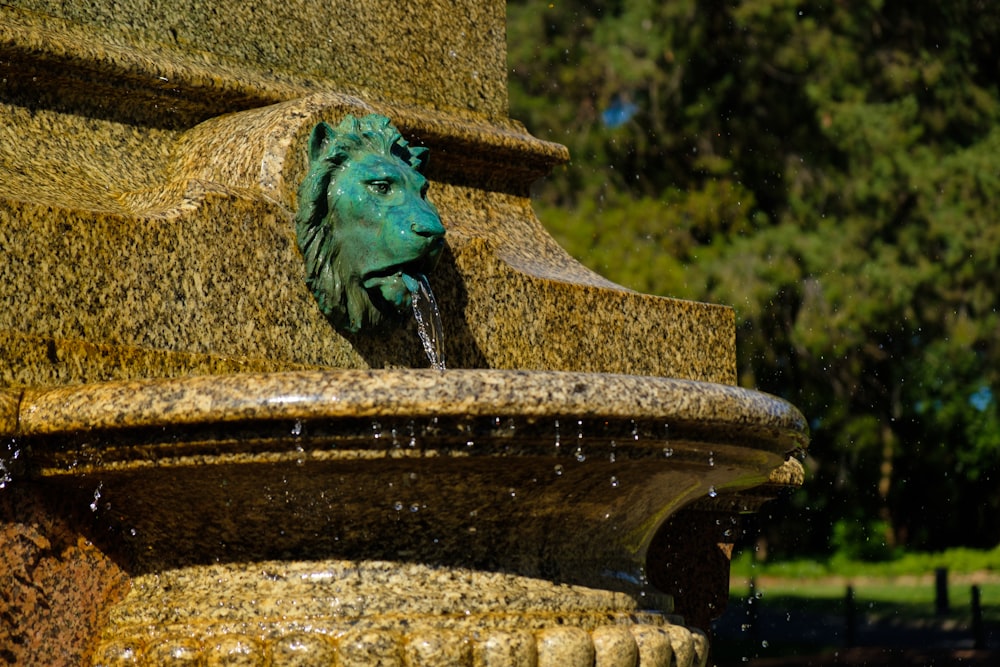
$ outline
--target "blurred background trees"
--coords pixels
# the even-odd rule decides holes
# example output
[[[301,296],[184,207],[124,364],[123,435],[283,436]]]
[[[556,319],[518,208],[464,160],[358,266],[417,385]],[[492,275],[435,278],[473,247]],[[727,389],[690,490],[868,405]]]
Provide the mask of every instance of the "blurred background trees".
[[[765,521],[772,555],[841,553],[879,559],[900,548],[931,550],[957,545],[993,547],[1000,539],[1000,303],[1000,14],[988,0],[869,0],[808,3],[783,0],[580,0],[541,2],[509,0],[508,23],[511,111],[534,135],[569,146],[573,161],[536,187],[536,211],[564,247],[595,270],[622,284],[645,292],[733,305],[737,314],[740,383],[785,397],[807,414],[813,431],[806,487],[776,510],[788,515]]]

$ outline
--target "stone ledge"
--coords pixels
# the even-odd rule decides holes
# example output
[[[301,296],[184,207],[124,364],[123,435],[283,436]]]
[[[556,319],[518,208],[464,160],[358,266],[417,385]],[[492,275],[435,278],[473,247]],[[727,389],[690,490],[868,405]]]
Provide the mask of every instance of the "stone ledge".
[[[402,4],[384,0],[342,6],[318,0],[301,0],[292,7],[281,0],[265,0],[248,5],[203,3],[159,4],[129,0],[113,3],[63,3],[40,0],[12,0],[0,9],[0,60],[16,65],[11,72],[34,70],[38,75],[59,71],[64,79],[78,81],[73,103],[100,110],[83,88],[101,85],[101,101],[113,103],[126,96],[114,96],[114,84],[151,103],[159,99],[162,119],[183,122],[302,96],[316,90],[339,89],[373,99],[388,98],[473,115],[502,119],[507,113],[503,2],[466,0],[444,6],[437,2]],[[394,57],[378,57],[378,67],[371,66],[373,54],[394,53]]]

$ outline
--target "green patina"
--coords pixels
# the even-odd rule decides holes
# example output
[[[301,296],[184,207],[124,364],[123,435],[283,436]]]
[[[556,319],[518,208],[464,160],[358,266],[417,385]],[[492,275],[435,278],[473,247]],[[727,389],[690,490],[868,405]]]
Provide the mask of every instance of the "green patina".
[[[419,172],[426,162],[427,148],[410,147],[387,117],[373,114],[359,119],[350,114],[335,128],[322,121],[313,129],[309,144],[309,170],[298,191],[299,209],[295,218],[297,240],[306,265],[306,281],[322,311],[337,328],[348,332],[383,329],[402,322],[409,315],[413,294],[418,288],[418,276],[431,271],[441,252],[445,231],[435,207],[425,199],[429,181]]]

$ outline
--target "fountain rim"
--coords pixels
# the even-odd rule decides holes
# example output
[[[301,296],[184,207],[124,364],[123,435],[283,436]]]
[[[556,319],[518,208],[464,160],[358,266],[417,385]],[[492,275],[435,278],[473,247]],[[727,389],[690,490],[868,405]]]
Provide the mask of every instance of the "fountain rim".
[[[562,418],[664,421],[739,431],[768,432],[775,441],[793,449],[807,447],[810,432],[802,414],[790,403],[767,393],[738,387],[685,379],[601,373],[489,369],[340,369],[249,374],[208,375],[116,381],[67,386],[25,388],[17,401],[6,402],[15,413],[0,421],[15,428],[3,436],[52,436],[90,431],[254,421],[356,418],[517,417],[529,419]]]

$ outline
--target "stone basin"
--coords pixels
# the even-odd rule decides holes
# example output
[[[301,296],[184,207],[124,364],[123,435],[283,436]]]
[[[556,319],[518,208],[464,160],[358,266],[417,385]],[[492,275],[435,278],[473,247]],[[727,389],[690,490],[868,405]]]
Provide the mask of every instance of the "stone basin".
[[[360,623],[380,637],[411,637],[415,631],[462,634],[461,646],[481,627],[545,634],[556,612],[592,634],[627,617],[633,634],[669,620],[674,600],[649,585],[646,560],[650,544],[668,518],[691,503],[727,503],[729,511],[753,511],[754,501],[741,508],[741,491],[761,486],[806,439],[806,425],[798,410],[776,397],[736,387],[688,380],[574,372],[403,369],[307,371],[147,380],[26,389],[5,420],[28,461],[28,476],[93,521],[87,537],[131,576],[131,592],[111,611],[98,654],[110,665],[144,652],[149,661],[173,645],[203,651],[205,642],[242,642],[272,656],[298,641],[321,642],[319,650]],[[409,615],[401,629],[398,614]]]

